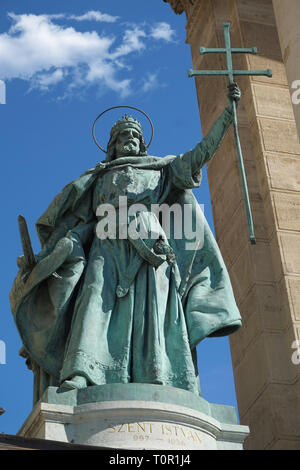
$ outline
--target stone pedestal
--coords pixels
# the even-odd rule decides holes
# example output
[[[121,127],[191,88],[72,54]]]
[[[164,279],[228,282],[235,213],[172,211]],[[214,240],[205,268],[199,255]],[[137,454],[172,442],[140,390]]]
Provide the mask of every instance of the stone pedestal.
[[[211,404],[202,398],[184,390],[156,385],[140,384],[111,384],[90,387],[86,389],[61,392],[56,387],[49,387],[24,424],[18,434],[22,436],[48,439],[71,443],[92,445],[115,449],[153,450],[242,450],[244,440],[249,433],[248,427],[238,425],[234,408],[229,406]]]

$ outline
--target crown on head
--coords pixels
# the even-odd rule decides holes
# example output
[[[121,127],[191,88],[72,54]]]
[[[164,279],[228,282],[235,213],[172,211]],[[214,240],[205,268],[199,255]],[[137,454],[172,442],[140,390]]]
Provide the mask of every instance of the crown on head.
[[[142,127],[139,121],[133,118],[132,116],[125,114],[122,118],[122,119],[117,121],[114,125],[111,130],[110,135],[111,138],[117,134],[122,130],[126,129],[127,128],[133,128],[137,130],[140,134],[143,134]]]

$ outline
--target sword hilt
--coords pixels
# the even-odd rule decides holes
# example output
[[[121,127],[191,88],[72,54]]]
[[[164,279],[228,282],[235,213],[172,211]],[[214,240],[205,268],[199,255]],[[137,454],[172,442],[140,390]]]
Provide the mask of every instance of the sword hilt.
[[[25,218],[21,215],[19,215],[18,218],[18,222],[20,233],[21,240],[24,256],[24,264],[26,268],[31,269],[35,266],[36,262],[34,254],[32,247],[30,238],[27,225]]]

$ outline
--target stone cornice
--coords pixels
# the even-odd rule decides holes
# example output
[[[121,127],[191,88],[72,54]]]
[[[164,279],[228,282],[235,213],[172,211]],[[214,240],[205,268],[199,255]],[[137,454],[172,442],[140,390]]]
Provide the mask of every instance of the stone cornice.
[[[185,7],[182,0],[163,0],[164,2],[169,3],[171,7],[176,14],[181,14],[185,11]]]
[[[169,3],[171,7],[176,14],[181,14],[185,11],[187,15],[190,11],[192,11],[194,7],[198,2],[199,4],[199,0],[162,0],[165,2]]]
[[[194,32],[195,26],[197,26],[201,17],[209,5],[207,0],[164,0],[164,2],[169,3],[171,7],[176,14],[181,14],[184,12],[186,13],[187,21],[186,30],[187,28],[187,42],[191,42],[191,38]]]

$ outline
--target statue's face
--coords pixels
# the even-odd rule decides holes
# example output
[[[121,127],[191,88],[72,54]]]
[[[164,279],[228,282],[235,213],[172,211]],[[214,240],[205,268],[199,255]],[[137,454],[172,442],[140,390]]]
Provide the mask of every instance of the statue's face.
[[[117,139],[115,148],[116,150],[116,156],[118,157],[132,155],[139,155],[140,151],[140,138],[139,133],[136,129],[132,128],[126,128],[119,133]]]

